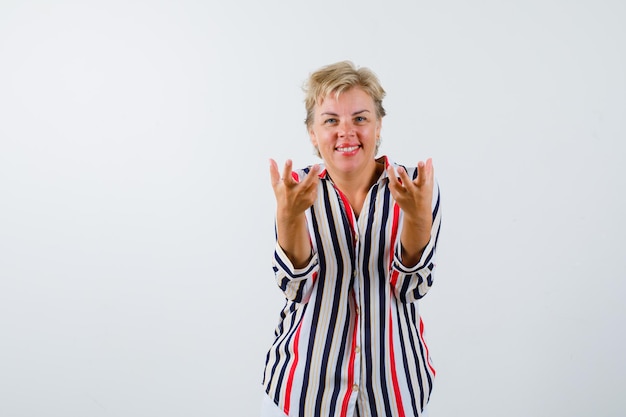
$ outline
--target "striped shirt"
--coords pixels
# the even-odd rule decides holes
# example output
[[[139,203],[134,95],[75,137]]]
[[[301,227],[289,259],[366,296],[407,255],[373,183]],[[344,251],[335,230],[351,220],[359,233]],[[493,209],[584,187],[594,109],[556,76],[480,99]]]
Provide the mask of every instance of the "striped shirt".
[[[433,221],[430,240],[417,265],[409,268],[402,264],[400,246],[403,212],[391,197],[386,169],[369,191],[359,217],[355,216],[345,196],[335,186],[322,166],[315,203],[306,212],[307,224],[313,247],[313,257],[305,268],[295,269],[280,246],[276,245],[273,266],[277,282],[286,297],[286,303],[281,312],[273,343],[267,354],[263,380],[266,393],[286,415],[299,417],[392,416],[419,416],[427,403],[432,389],[435,373],[423,335],[424,328],[416,302],[425,295],[433,283],[434,256],[440,228],[439,188],[436,182],[433,194]],[[293,173],[297,181],[309,172],[310,167]],[[410,177],[417,178],[417,168],[407,168]],[[387,156],[377,161],[389,165]]]

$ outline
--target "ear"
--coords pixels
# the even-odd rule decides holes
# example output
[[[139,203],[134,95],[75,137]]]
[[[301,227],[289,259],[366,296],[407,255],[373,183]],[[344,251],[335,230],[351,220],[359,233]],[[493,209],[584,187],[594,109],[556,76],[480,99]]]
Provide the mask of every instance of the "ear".
[[[314,147],[318,147],[318,144],[316,136],[314,131],[313,128],[310,128],[309,131],[308,131],[311,142],[312,143]]]
[[[382,118],[381,118],[377,120],[376,133],[376,138],[380,138],[380,136],[382,128]]]

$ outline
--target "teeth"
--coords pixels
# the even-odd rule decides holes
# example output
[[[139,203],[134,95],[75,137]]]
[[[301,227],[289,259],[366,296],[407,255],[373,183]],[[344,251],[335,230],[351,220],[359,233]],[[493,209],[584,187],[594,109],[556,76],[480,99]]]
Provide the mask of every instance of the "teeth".
[[[353,146],[349,147],[338,147],[337,150],[341,152],[351,152],[358,149],[360,147],[358,146]]]

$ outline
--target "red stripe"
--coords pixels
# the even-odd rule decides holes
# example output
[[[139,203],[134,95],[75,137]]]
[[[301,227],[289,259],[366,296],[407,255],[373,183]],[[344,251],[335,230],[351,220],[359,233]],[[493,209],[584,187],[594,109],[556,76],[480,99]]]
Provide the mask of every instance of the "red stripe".
[[[354,369],[356,353],[357,335],[359,320],[358,315],[355,319],[351,348],[351,353],[348,366],[348,380],[347,389],[342,402],[341,415],[343,417],[347,416],[349,402],[352,392],[352,387],[354,383]],[[335,185],[335,187],[343,203],[345,210],[351,229],[354,244],[356,242],[355,235],[355,228],[353,214],[350,203],[345,195]],[[354,294],[352,294],[353,298],[354,300]]]
[[[394,347],[393,334],[393,327],[392,312],[390,307],[389,314],[389,344],[391,368],[391,373],[392,383],[398,409],[398,416],[405,417],[399,385],[396,368]],[[396,285],[399,274],[398,271],[393,269],[392,266],[399,225],[400,208],[398,204],[394,202],[392,222],[390,251],[389,268],[391,272],[390,281],[392,288]],[[394,295],[390,295],[391,298]]]
[[[394,392],[398,409],[398,417],[405,417],[397,375],[395,359],[393,337],[393,325],[391,308],[390,307],[389,316],[389,338],[391,370],[391,375],[393,387]]]
[[[348,406],[349,401],[352,393],[352,387],[354,383],[354,368],[356,353],[356,347],[358,324],[358,315],[355,319],[355,323],[352,340],[351,349],[351,353],[349,362],[348,367],[348,379],[347,390],[342,402],[341,415],[343,417],[347,416]],[[353,295],[352,295],[354,300],[354,293]]]
[[[300,323],[294,337],[294,343],[293,347],[294,353],[294,358],[289,373],[285,390],[285,398],[284,413],[289,416],[290,407],[291,395],[295,371],[297,367],[299,357],[298,355],[299,343],[299,339],[300,333],[302,326],[302,321]],[[298,174],[294,171],[292,171],[292,178],[297,182],[299,182],[299,178]],[[314,283],[318,273],[314,272],[312,279]]]
[[[391,266],[393,261],[394,255],[395,245],[397,237],[398,230],[400,209],[397,203],[394,202],[392,223],[391,238],[390,252],[389,269],[392,273],[390,278],[392,287],[395,287],[397,281],[398,273],[397,271],[393,270]]]
[[[353,239],[353,243],[355,240],[355,231],[354,220],[352,211],[351,206],[346,196],[336,187],[335,187],[342,201],[348,218],[352,233]]]
[[[298,351],[299,339],[300,331],[302,327],[302,321],[299,325],[294,338],[294,358],[289,374],[286,386],[285,393],[285,402],[284,411],[286,415],[289,415],[291,392],[293,383],[294,375],[298,361]]]
[[[426,344],[423,336],[424,332],[424,325],[422,319],[420,315],[420,338],[425,349],[426,357],[426,362],[429,368],[433,375],[434,377],[436,374],[436,372],[430,361],[430,357],[428,348]]]

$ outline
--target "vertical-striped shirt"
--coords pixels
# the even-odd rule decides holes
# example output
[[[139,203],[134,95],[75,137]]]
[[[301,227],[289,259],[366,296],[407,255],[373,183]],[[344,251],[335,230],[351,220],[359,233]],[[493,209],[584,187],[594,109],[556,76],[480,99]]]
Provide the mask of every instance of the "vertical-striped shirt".
[[[426,294],[433,283],[434,256],[440,228],[439,187],[434,183],[431,238],[417,265],[409,268],[402,264],[400,238],[403,222],[403,212],[391,197],[386,169],[370,190],[357,219],[345,196],[335,186],[322,166],[316,200],[306,213],[308,229],[314,252],[309,264],[301,269],[295,269],[280,246],[276,245],[273,263],[276,280],[286,299],[275,334],[275,339],[267,354],[263,382],[267,394],[286,415],[299,417],[394,416],[419,416],[429,399],[435,374],[423,335],[423,325],[416,302]],[[303,178],[311,167],[293,172],[296,179]],[[407,168],[410,177],[417,178],[417,168]],[[378,163],[391,164],[385,156]]]

